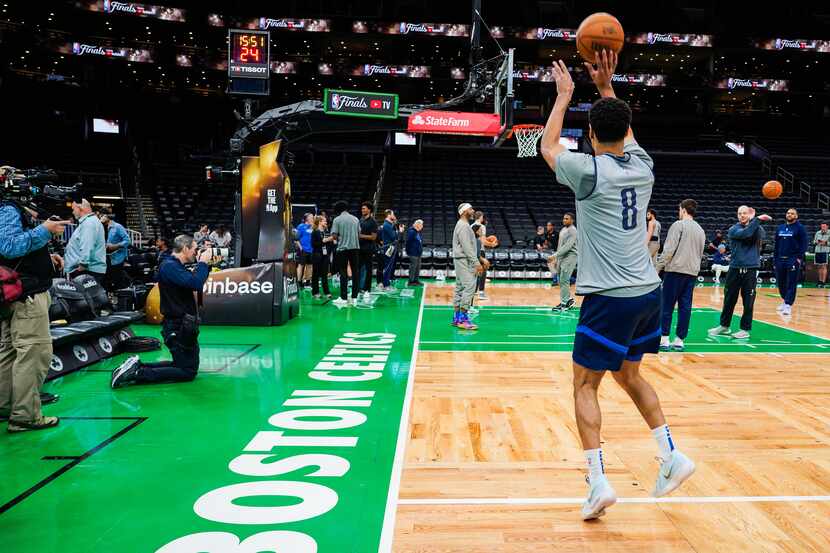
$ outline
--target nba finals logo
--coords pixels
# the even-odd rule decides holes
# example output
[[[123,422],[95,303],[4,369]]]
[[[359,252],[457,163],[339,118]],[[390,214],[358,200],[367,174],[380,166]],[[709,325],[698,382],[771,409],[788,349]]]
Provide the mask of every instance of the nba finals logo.
[[[332,109],[338,109],[339,107],[340,99],[340,95],[336,93],[331,96],[331,105]]]

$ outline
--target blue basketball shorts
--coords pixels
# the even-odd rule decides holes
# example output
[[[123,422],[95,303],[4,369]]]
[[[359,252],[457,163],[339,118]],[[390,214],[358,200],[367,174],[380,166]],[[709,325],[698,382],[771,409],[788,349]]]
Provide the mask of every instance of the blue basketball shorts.
[[[612,297],[595,294],[585,296],[581,305],[578,325],[576,331],[572,358],[574,362],[593,370],[619,370],[624,360],[633,361],[640,361],[645,353],[658,353],[661,333],[661,289],[659,285],[655,290],[637,297]]]

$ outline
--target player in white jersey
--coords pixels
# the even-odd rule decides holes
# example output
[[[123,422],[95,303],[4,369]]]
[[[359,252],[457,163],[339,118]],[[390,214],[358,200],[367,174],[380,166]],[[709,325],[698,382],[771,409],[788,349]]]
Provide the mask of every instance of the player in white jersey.
[[[611,371],[616,381],[629,395],[650,427],[659,447],[661,464],[653,495],[659,497],[672,492],[694,472],[694,463],[675,448],[656,393],[638,371],[644,353],[658,353],[661,330],[661,298],[660,281],[643,240],[648,206],[654,183],[652,158],[637,144],[630,129],[631,110],[625,102],[616,98],[610,81],[617,63],[616,53],[604,51],[598,55],[598,67],[585,64],[602,97],[589,110],[589,132],[594,154],[571,153],[558,142],[574,86],[568,70],[562,60],[554,65],[557,97],[541,140],[542,155],[556,175],[557,180],[575,192],[578,226],[578,259],[577,294],[583,297],[573,350],[574,392],[576,419],[588,466],[589,496],[582,508],[582,519],[598,518],[616,501],[616,494],[606,478],[600,442],[601,414],[597,398],[598,387],[606,371]]]

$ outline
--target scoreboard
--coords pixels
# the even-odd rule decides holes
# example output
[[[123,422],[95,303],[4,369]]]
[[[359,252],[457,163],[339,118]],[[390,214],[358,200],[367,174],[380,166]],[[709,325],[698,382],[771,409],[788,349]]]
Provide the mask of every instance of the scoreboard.
[[[230,94],[245,96],[268,96],[270,91],[270,36],[268,31],[262,31],[231,29],[228,36],[228,69],[229,85],[228,90]]]
[[[238,77],[247,78],[268,79],[270,70],[270,43],[268,31],[229,30],[229,77],[233,78]]]

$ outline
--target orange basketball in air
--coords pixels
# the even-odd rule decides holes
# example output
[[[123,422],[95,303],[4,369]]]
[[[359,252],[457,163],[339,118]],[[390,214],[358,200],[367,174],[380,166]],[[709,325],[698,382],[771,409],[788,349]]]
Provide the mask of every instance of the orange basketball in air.
[[[496,236],[494,235],[490,235],[485,238],[485,245],[490,248],[494,248],[498,246],[499,242]]]
[[[576,40],[578,52],[583,59],[590,63],[596,63],[596,53],[604,49],[613,51],[618,54],[622,50],[624,41],[624,31],[619,21],[613,15],[603,12],[599,12],[588,16],[580,25],[577,31]]]
[[[778,198],[782,195],[783,191],[783,187],[780,181],[772,180],[765,183],[762,189],[762,193],[765,198],[773,200]]]

